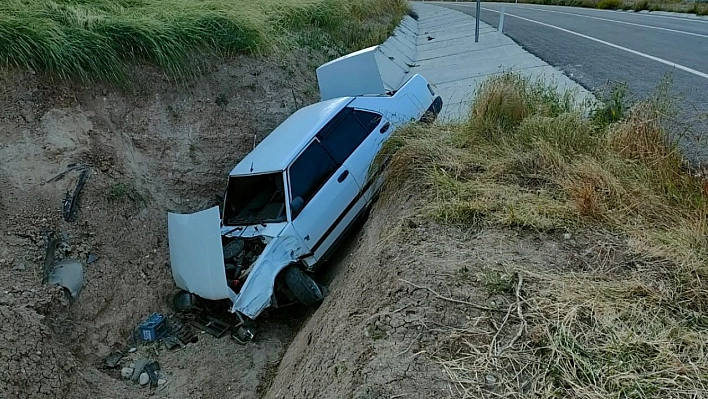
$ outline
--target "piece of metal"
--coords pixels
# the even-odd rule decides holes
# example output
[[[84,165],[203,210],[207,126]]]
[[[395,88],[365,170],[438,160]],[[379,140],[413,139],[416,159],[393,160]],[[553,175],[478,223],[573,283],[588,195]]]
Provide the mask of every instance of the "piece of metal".
[[[187,322],[196,328],[197,328],[217,338],[221,337],[232,327],[229,324],[217,319],[209,316],[201,315]]]
[[[190,343],[196,343],[198,340],[198,338],[191,329],[191,328],[183,323],[178,318],[174,317],[167,320],[169,336],[167,337],[173,337],[177,339],[181,345],[186,345]],[[163,338],[163,342],[170,348],[171,342]]]
[[[72,193],[67,192],[64,200],[62,210],[65,221],[72,222],[76,220],[76,211],[78,199],[80,193],[85,183],[88,178],[89,172],[87,169],[83,169],[78,179],[76,187]]]
[[[475,42],[479,42],[479,30],[480,20],[481,4],[480,0],[477,0],[476,5],[476,12],[475,19],[476,17],[475,34]]]
[[[51,284],[57,284],[67,289],[74,298],[78,296],[82,288],[83,282],[83,267],[80,261],[73,259],[65,259],[55,265],[53,269],[49,274],[46,281]]]
[[[242,326],[237,329],[235,333],[232,334],[232,338],[240,345],[245,345],[253,340],[255,335],[255,329],[251,327],[244,327]]]
[[[503,33],[504,22],[505,10],[505,6],[502,6],[501,8],[499,20],[498,31],[501,33]]]
[[[116,368],[120,362],[120,361],[123,357],[123,353],[121,352],[112,352],[105,360],[105,367],[111,369]]]

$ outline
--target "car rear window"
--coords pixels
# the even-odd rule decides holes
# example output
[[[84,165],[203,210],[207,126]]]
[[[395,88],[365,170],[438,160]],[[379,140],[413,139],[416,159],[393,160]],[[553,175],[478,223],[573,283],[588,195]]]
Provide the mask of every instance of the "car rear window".
[[[306,204],[312,198],[317,191],[329,178],[337,168],[336,164],[323,147],[318,141],[313,141],[290,167],[290,179],[292,200],[300,196]]]

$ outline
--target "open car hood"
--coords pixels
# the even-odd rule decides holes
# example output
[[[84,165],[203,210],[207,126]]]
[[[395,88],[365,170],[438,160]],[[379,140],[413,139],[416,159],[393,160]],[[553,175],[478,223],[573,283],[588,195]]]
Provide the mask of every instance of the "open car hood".
[[[230,298],[233,294],[227,284],[221,239],[220,224],[220,215],[218,206],[191,214],[182,214],[168,213],[168,227],[170,258],[173,277],[175,282],[178,287],[206,299],[215,300]]]

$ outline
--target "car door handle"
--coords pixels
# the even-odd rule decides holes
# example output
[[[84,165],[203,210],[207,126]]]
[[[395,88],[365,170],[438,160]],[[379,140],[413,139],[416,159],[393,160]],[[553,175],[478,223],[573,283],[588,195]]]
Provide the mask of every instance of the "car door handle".
[[[390,122],[386,122],[382,127],[380,130],[380,133],[385,133],[390,127]]]
[[[349,172],[348,170],[344,170],[337,179],[339,183],[343,182],[346,178],[348,176]]]

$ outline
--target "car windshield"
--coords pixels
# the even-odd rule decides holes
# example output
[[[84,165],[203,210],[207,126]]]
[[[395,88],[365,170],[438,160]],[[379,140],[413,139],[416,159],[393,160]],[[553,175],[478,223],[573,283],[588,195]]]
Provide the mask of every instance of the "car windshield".
[[[285,199],[283,185],[283,176],[282,172],[249,176],[230,176],[224,203],[223,225],[248,225],[275,222],[286,222]]]

